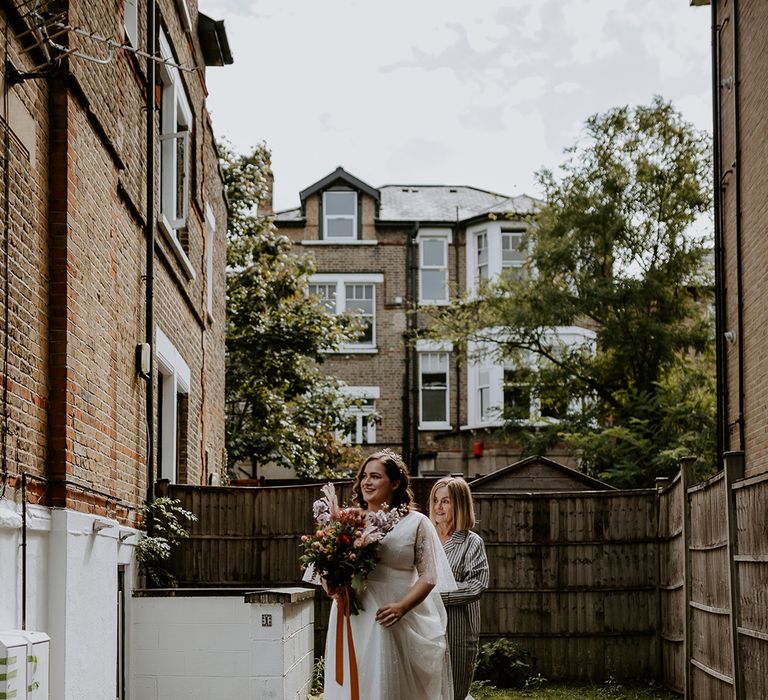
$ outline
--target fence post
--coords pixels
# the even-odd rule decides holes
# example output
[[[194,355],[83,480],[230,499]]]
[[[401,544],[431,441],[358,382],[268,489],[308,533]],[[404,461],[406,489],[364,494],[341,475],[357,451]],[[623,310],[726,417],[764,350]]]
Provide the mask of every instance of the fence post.
[[[692,592],[690,547],[691,543],[691,513],[688,489],[696,483],[695,472],[695,457],[685,457],[680,460],[681,478],[681,491],[683,500],[682,521],[683,546],[684,604],[684,676],[685,700],[692,700],[691,658],[692,654],[691,619],[691,606]]]
[[[734,492],[732,487],[734,482],[744,477],[744,454],[740,451],[733,451],[724,453],[724,479],[728,541],[727,547],[729,568],[728,567],[730,603],[730,612],[729,616],[733,670],[734,700],[743,700],[744,692],[741,669],[738,632],[740,616],[740,590],[737,566],[735,557],[738,553],[738,534]]]

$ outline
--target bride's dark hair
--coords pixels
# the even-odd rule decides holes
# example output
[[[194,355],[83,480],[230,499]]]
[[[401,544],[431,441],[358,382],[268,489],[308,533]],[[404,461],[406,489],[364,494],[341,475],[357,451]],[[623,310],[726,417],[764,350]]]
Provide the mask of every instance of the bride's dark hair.
[[[417,509],[410,483],[409,472],[401,455],[389,449],[385,448],[368,456],[358,470],[352,488],[352,495],[353,503],[362,509],[367,509],[367,504],[362,495],[360,485],[366,465],[373,460],[378,460],[384,465],[386,473],[391,482],[400,482],[393,494],[392,503],[387,504],[393,509],[406,505],[411,510]]]

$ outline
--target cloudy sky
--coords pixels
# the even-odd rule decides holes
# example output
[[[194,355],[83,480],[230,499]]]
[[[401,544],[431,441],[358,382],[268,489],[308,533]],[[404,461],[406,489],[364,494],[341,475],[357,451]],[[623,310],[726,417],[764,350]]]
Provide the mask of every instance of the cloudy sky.
[[[272,149],[277,210],[299,205],[298,193],[340,165],[373,186],[388,184],[447,184],[470,185],[510,195],[539,193],[534,172],[561,163],[563,149],[574,143],[587,116],[622,104],[647,104],[656,93],[670,100],[697,128],[711,129],[709,7],[691,8],[686,0],[315,0],[199,0],[200,10],[225,22],[235,64],[207,70],[210,108],[217,136],[226,138],[242,153],[263,140]]]

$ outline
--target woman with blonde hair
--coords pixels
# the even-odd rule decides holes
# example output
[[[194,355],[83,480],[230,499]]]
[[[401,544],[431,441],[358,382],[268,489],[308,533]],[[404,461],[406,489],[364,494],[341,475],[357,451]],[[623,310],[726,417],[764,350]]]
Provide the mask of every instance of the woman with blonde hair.
[[[461,477],[446,477],[440,479],[433,485],[430,495],[430,518],[435,525],[456,581],[458,590],[440,593],[448,614],[448,643],[450,652],[455,700],[463,700],[467,697],[472,680],[478,650],[480,626],[480,596],[489,585],[489,567],[482,538],[471,529],[476,525],[472,496],[467,482]]]

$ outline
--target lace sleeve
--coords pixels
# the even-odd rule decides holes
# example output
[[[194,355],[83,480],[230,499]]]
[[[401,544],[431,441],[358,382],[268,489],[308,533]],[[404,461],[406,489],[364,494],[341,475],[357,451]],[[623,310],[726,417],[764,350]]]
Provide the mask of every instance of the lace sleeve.
[[[456,583],[446,556],[436,531],[430,520],[419,513],[420,521],[417,529],[414,547],[414,563],[420,581],[425,581],[435,586],[440,593],[457,590]]]

